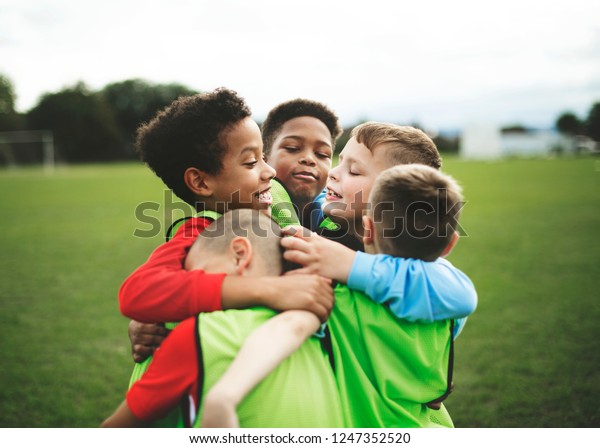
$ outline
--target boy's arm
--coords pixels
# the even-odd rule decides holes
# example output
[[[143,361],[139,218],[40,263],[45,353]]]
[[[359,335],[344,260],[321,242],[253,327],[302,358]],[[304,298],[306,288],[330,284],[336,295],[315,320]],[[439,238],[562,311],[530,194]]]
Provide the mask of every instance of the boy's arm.
[[[143,422],[136,417],[131,411],[125,399],[114,412],[114,413],[103,422],[101,426],[105,428],[130,428],[143,426]]]
[[[276,315],[248,336],[234,360],[223,375],[208,392],[203,403],[202,417],[202,427],[239,427],[236,408],[249,392],[274,370],[280,363],[301,346],[306,339],[317,331],[320,325],[319,319],[311,312],[291,310]]]
[[[328,305],[333,299],[332,287],[323,279],[316,275],[274,277],[264,278],[241,277],[207,273],[202,270],[185,270],[183,264],[188,251],[197,236],[209,222],[202,218],[192,218],[179,228],[172,240],[159,246],[145,263],[133,272],[125,281],[119,290],[119,301],[122,314],[132,319],[142,322],[154,322],[179,321],[202,312],[233,308],[244,308],[263,305],[276,310],[303,309],[313,312],[324,322],[328,316]],[[282,296],[281,290],[290,292]]]
[[[477,295],[473,284],[467,276],[446,260],[440,258],[433,262],[395,257],[381,254],[373,255],[353,251],[334,241],[328,240],[313,233],[292,228],[285,231],[295,238],[284,238],[281,244],[286,250],[283,256],[288,260],[305,266],[298,271],[305,273],[315,273],[333,278],[370,296],[375,302],[388,304],[394,314],[407,320],[429,322],[446,319],[453,319],[467,316],[473,313],[477,304]]]
[[[347,282],[348,287],[364,292],[376,302],[387,304],[396,316],[412,321],[430,322],[447,319],[455,319],[465,317],[473,313],[477,304],[477,295],[473,284],[469,278],[445,259],[439,258],[433,262],[395,257],[380,254],[374,255],[357,252]]]
[[[152,362],[140,380],[134,383],[126,395],[126,399],[102,425],[108,427],[118,427],[141,426],[151,421],[164,417],[171,410],[180,405],[182,398],[189,395],[198,381],[198,368],[197,353],[195,344],[197,327],[195,318],[191,318],[184,321],[173,330],[156,352]]]
[[[143,322],[179,321],[203,311],[213,311],[221,308],[221,289],[225,274],[208,274],[201,270],[187,271],[183,268],[183,263],[189,249],[197,236],[209,223],[205,218],[193,218],[186,221],[180,228],[172,240],[159,246],[151,255],[148,260],[131,274],[122,285],[119,292],[119,301],[122,314],[132,319]]]

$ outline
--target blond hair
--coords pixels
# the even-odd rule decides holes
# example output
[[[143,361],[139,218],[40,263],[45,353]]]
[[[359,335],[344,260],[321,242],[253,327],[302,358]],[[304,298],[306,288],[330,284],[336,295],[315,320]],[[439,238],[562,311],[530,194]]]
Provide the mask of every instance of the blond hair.
[[[431,261],[440,256],[449,244],[458,225],[458,219],[463,203],[461,188],[453,178],[425,165],[419,164],[397,165],[383,171],[374,183],[370,198],[371,207],[369,214],[374,222],[374,238],[380,252],[395,256],[420,259]]]
[[[355,127],[351,133],[351,137],[355,138],[357,142],[363,144],[372,151],[379,147],[383,148],[386,152],[386,159],[390,167],[394,165],[419,163],[437,169],[441,168],[442,162],[439,152],[433,140],[422,131],[411,126],[401,126],[390,123],[374,122],[366,122]]]

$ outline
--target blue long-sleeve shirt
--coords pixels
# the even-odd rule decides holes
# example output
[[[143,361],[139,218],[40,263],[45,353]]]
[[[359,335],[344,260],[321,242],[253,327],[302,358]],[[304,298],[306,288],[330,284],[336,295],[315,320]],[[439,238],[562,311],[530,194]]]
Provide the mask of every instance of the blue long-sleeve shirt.
[[[431,262],[414,259],[394,257],[382,254],[371,255],[358,251],[346,284],[351,288],[361,291],[378,303],[386,304],[397,317],[416,322],[430,322],[447,319],[456,319],[455,337],[460,333],[466,321],[466,317],[474,312],[477,305],[477,296],[474,285],[470,279],[443,257]]]

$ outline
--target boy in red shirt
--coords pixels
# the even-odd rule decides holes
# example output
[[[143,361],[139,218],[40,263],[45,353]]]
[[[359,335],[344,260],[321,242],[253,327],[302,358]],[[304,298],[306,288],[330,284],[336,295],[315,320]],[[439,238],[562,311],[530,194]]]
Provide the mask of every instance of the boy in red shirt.
[[[324,190],[328,172],[331,168],[336,139],[343,132],[337,116],[326,104],[307,99],[297,98],[277,105],[268,114],[262,125],[262,137],[265,156],[269,165],[275,169],[278,183],[273,182],[274,187],[285,189],[292,203],[283,207],[294,207],[301,225],[315,229],[323,217],[321,202],[313,200]],[[145,265],[142,272],[136,271],[127,282],[144,288],[132,290],[126,283],[120,294],[121,303],[125,305],[124,314],[144,322],[163,322],[164,318],[148,309],[158,303],[162,295],[179,295],[181,287],[186,292],[188,287],[169,281],[163,285],[158,281],[147,284],[145,288],[143,278],[153,273],[164,258],[154,258],[154,268]],[[129,330],[134,361],[141,362],[159,346],[168,331],[162,326],[142,323],[135,320],[130,323]],[[294,300],[300,300],[298,308],[307,307],[323,320],[328,308],[317,305],[322,299],[317,298],[316,303],[311,303],[310,297],[295,298],[289,297],[290,306]],[[218,286],[206,290],[204,298],[206,304],[218,301]],[[142,156],[149,151],[141,137],[150,130],[142,128],[138,137],[138,147]],[[150,167],[156,172],[163,170],[169,161],[158,161]],[[199,306],[191,304],[189,309],[183,309],[184,317],[192,316]],[[171,263],[174,251],[165,251],[164,255]],[[159,294],[149,300],[143,293],[154,294],[158,288]],[[230,307],[226,295],[223,301],[223,309]],[[175,303],[185,306],[180,295]],[[164,303],[160,303],[160,312],[165,311]],[[181,263],[172,265],[181,270]],[[163,271],[163,275],[169,276],[174,275]],[[186,253],[180,252],[182,261]],[[284,309],[287,303],[276,308]],[[170,159],[169,155],[165,153],[165,159]]]
[[[120,309],[125,316],[144,322],[179,321],[202,312],[231,308],[242,308],[261,305],[277,310],[292,309],[308,309],[325,321],[332,304],[331,284],[315,274],[301,278],[275,276],[267,278],[228,277],[223,274],[208,274],[201,270],[189,271],[182,269],[182,261],[197,235],[211,222],[210,218],[234,209],[247,208],[268,210],[271,203],[271,180],[276,172],[265,162],[260,130],[244,100],[231,90],[222,88],[209,93],[179,98],[152,120],[138,129],[136,147],[142,159],[165,183],[177,196],[191,205],[205,216],[190,218],[179,228],[170,241],[158,247],[144,264],[134,271],[123,284],[119,292]],[[283,290],[288,291],[284,296],[279,293]]]
[[[154,359],[143,377],[132,386],[125,399],[103,423],[103,427],[133,427],[147,425],[166,416],[173,410],[181,409],[181,426],[198,426],[206,392],[222,374],[250,332],[274,316],[275,312],[262,307],[255,307],[251,309],[204,313],[187,319],[177,326],[156,352]],[[343,427],[341,406],[328,356],[317,339],[312,339],[296,352],[239,407],[239,424],[246,427]],[[281,274],[284,267],[280,248],[281,230],[276,223],[259,211],[238,209],[227,213],[207,227],[190,249],[185,261],[185,269],[190,270],[202,269],[207,272],[224,272],[231,276],[250,277]],[[284,339],[271,343],[286,344]]]

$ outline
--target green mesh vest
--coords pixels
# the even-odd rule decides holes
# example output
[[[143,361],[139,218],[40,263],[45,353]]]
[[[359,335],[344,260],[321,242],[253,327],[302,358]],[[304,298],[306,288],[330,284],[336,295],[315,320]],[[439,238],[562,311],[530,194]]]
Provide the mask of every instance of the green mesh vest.
[[[335,371],[346,426],[358,428],[401,427],[453,427],[452,421],[444,407],[436,412],[424,404],[443,396],[448,392],[452,371],[452,322],[447,320],[428,324],[414,323],[399,319],[390,312],[388,308],[374,302],[361,293],[339,284],[335,290],[336,302],[329,320],[335,365]]]
[[[318,338],[310,337],[300,348],[284,361],[255,388],[251,392],[238,406],[238,414],[241,427],[260,428],[322,427],[336,428],[343,427],[342,413],[334,376],[329,361],[328,353],[323,349]],[[202,391],[199,402],[205,394],[224,373],[251,332],[258,328],[277,313],[272,310],[260,307],[244,310],[231,310],[203,313],[198,316],[200,375],[198,389]],[[199,413],[193,426],[198,426],[200,422]]]
[[[276,180],[272,180],[271,185],[271,190],[272,200],[271,211],[272,217],[279,226],[283,228],[289,225],[300,225],[300,221],[294,208],[287,190]],[[162,427],[183,427],[183,421],[180,410],[175,410],[168,416],[162,420],[154,422],[153,426]],[[135,364],[129,383],[129,389],[137,381],[141,378],[151,362],[152,357],[148,357],[145,361]],[[166,241],[170,240],[189,217],[174,222],[166,232]],[[198,213],[195,217],[203,217],[214,221],[222,215],[214,211],[206,210]],[[165,327],[172,330],[178,323],[165,323]]]

